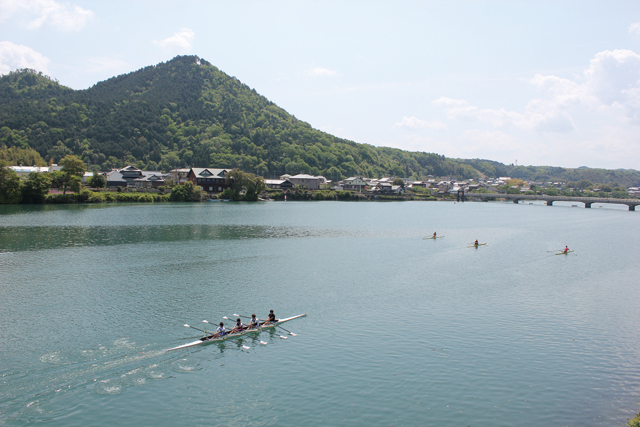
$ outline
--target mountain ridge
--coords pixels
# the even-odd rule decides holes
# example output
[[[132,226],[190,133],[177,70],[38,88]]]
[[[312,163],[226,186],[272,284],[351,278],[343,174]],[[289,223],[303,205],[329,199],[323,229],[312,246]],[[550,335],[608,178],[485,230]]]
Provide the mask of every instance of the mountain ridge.
[[[106,170],[128,164],[151,170],[190,166],[236,168],[270,177],[286,173],[304,172],[336,180],[355,175],[375,177],[392,176],[422,179],[429,175],[454,177],[460,179],[477,178],[482,174],[490,176],[509,176],[511,172],[545,179],[560,178],[569,171],[572,177],[595,169],[586,170],[543,167],[514,167],[490,160],[468,159],[452,159],[433,153],[407,151],[358,143],[323,132],[298,119],[234,77],[228,75],[204,59],[194,55],[182,56],[108,79],[83,90],[72,90],[33,70],[19,70],[0,77],[0,146],[34,148],[43,158],[57,162],[68,153],[78,155],[94,169]],[[640,185],[640,171],[608,171],[594,175],[624,185]]]

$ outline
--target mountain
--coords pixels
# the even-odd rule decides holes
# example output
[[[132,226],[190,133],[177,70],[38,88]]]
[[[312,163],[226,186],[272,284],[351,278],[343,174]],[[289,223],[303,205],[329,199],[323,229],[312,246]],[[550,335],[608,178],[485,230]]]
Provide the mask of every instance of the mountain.
[[[175,167],[202,167],[237,168],[269,177],[304,172],[336,180],[354,175],[374,177],[395,176],[421,179],[429,175],[468,178],[509,175],[510,167],[497,162],[474,160],[458,160],[431,153],[406,151],[357,143],[322,132],[299,120],[235,78],[224,73],[204,59],[194,56],[178,56],[172,60],[109,79],[84,90],[73,90],[33,70],[18,70],[0,77],[0,147],[34,149],[45,159],[57,162],[67,154],[76,154],[91,165],[90,169],[105,170],[130,164],[149,170],[168,170]],[[625,186],[628,180],[617,180]],[[640,173],[635,178],[640,185]]]

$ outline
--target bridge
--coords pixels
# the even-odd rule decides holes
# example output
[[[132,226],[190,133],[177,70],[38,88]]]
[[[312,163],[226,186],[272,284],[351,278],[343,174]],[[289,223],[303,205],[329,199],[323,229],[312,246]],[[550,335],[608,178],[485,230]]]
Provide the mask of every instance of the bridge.
[[[630,211],[635,211],[635,207],[640,205],[640,199],[620,199],[610,198],[588,197],[562,196],[535,195],[515,194],[490,193],[464,193],[464,198],[479,198],[486,202],[489,199],[503,199],[512,200],[515,204],[522,200],[527,200],[546,201],[547,206],[551,206],[553,202],[560,201],[577,202],[584,203],[585,208],[591,208],[592,203],[624,204],[628,206]]]

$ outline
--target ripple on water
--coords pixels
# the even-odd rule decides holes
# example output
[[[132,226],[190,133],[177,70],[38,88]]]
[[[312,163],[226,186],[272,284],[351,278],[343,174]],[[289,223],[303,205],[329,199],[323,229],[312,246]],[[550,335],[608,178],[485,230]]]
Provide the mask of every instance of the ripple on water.
[[[131,386],[142,386],[146,384],[147,378],[141,367],[130,371],[120,376],[122,383]]]
[[[202,369],[200,366],[189,363],[187,359],[179,359],[171,363],[171,369],[176,372],[185,373],[193,372],[198,371]]]
[[[63,357],[60,353],[61,352],[51,352],[53,353],[48,353],[41,356],[40,356],[39,360],[43,363],[49,364],[52,365],[61,365],[66,363],[66,358]]]
[[[120,378],[111,378],[113,379],[101,380],[97,382],[94,387],[94,391],[99,394],[106,395],[115,395],[121,393],[125,387]]]
[[[151,365],[145,369],[145,374],[149,379],[158,380],[163,380],[169,378],[170,376],[167,372],[163,371],[159,364],[155,364]]]

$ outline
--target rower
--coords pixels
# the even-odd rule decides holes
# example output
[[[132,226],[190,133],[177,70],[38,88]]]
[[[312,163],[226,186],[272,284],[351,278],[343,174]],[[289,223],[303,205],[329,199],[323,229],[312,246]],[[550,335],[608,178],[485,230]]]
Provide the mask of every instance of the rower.
[[[569,250],[568,246],[565,246],[564,252],[567,253]]]
[[[249,324],[248,329],[257,328],[260,326],[259,320],[257,319],[255,314],[252,314],[251,319]]]
[[[244,328],[244,326],[242,323],[240,318],[238,318],[236,323],[230,332],[231,333],[237,332],[241,332]]]
[[[478,246],[479,244],[478,240],[476,239],[474,243],[475,246]]]
[[[216,331],[216,333],[212,336],[215,337],[220,337],[226,335],[226,330],[223,322],[220,322],[219,326]]]
[[[273,309],[272,311],[271,309],[266,322],[263,323],[265,324],[269,324],[273,322],[277,322],[277,320],[276,318]]]
[[[433,235],[434,240],[437,236],[437,234],[435,231],[433,234]]]

